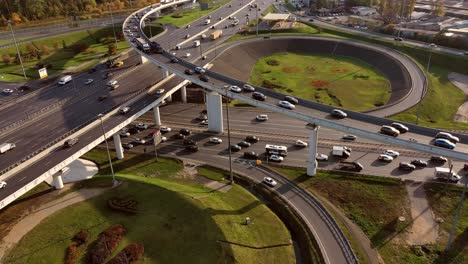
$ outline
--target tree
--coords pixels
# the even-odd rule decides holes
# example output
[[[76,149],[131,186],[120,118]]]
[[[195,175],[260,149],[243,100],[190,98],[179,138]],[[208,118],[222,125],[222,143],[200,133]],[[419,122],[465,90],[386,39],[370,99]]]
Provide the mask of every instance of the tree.
[[[37,51],[36,47],[32,44],[30,43],[26,45],[26,49],[28,53],[29,57],[31,57],[32,58],[37,56]]]
[[[117,48],[115,44],[116,43],[112,43],[108,45],[108,53],[109,57],[111,55],[115,55],[117,52]]]
[[[50,50],[49,48],[46,44],[42,44],[40,47],[41,52],[45,55],[49,55],[50,54]]]
[[[328,8],[328,0],[316,0],[316,8],[317,10],[323,8]]]
[[[21,16],[18,13],[14,12],[11,15],[11,20],[16,24],[18,24],[22,22]]]
[[[2,61],[6,64],[8,65],[11,61],[11,57],[10,54],[6,53],[7,54],[3,54],[2,57]]]
[[[381,0],[380,2],[379,11],[384,23],[385,24],[395,23],[397,16],[400,9],[400,4],[399,0]]]
[[[445,13],[444,0],[437,0],[434,6],[433,7],[432,15],[440,17],[445,15]]]

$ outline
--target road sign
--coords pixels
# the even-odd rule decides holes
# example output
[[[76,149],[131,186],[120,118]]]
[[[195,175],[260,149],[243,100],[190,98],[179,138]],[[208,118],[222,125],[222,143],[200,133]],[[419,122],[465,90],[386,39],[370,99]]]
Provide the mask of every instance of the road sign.
[[[153,133],[153,136],[154,146],[156,146],[161,143],[162,139],[161,132],[159,130],[155,130],[151,133]]]
[[[38,70],[40,78],[40,79],[44,79],[44,78],[48,77],[47,70],[45,67],[43,68],[42,68]]]

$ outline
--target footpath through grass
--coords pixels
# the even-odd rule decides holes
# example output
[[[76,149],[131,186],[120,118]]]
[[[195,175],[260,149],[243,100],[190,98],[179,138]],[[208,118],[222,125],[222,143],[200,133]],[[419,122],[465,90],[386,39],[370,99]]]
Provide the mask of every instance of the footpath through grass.
[[[354,58],[342,56],[329,56],[317,54],[307,54],[289,53],[285,52],[271,55],[260,59],[254,66],[250,79],[251,83],[268,88],[272,88],[279,92],[322,103],[346,108],[357,111],[369,110],[385,104],[391,96],[390,82],[382,74],[363,61]]]
[[[222,0],[211,5],[205,10],[201,10],[198,6],[191,10],[180,11],[167,15],[156,20],[157,22],[165,24],[172,24],[176,26],[181,27],[186,25],[212,12],[231,1],[229,0]],[[217,18],[212,18],[212,20],[219,19]]]
[[[182,171],[182,164],[175,160],[162,158],[156,163],[152,156],[139,156],[127,154],[125,159],[114,162],[116,172],[123,184],[117,188],[102,195],[66,208],[47,218],[35,228],[12,249],[5,258],[5,263],[63,263],[67,246],[71,243],[70,239],[81,230],[86,230],[91,234],[90,241],[95,240],[98,234],[110,225],[118,223],[124,225],[128,232],[113,254],[114,255],[130,243],[138,242],[143,244],[145,248],[144,258],[138,263],[290,263],[295,263],[293,246],[285,246],[266,249],[252,249],[220,242],[224,240],[257,247],[262,247],[289,242],[291,238],[288,231],[278,217],[253,195],[236,184],[226,193],[212,191],[183,176]],[[107,175],[106,155],[104,151],[93,150],[85,157],[96,161],[100,167],[100,176],[84,183],[90,187],[112,179]],[[113,197],[130,198],[138,202],[138,213],[131,215],[111,210],[107,205],[107,200]],[[242,224],[248,215],[252,220],[252,224],[247,225]],[[81,252],[79,263],[86,263],[84,252]],[[90,248],[88,243],[85,248]]]

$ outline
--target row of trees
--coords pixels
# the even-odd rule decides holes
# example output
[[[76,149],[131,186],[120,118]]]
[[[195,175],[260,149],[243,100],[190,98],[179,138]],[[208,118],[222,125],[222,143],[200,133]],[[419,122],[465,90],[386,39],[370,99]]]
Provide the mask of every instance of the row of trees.
[[[8,20],[10,20],[17,24],[33,21],[57,18],[58,17],[73,17],[93,13],[101,15],[103,13],[111,9],[114,11],[120,11],[131,8],[138,8],[159,2],[159,0],[0,0],[0,26],[6,26]]]

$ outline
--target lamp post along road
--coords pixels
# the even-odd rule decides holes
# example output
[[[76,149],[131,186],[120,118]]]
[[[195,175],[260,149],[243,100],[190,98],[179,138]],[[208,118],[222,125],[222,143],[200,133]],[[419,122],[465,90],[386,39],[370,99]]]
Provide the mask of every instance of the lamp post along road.
[[[432,53],[432,47],[430,47],[428,61],[426,67],[426,79],[427,81],[426,86],[429,86],[429,79],[428,81],[429,76],[429,72],[431,59]],[[422,101],[424,96],[424,89],[421,93],[421,96],[419,101],[418,104],[417,112],[416,117],[416,125],[418,125],[420,113]],[[427,90],[427,87],[426,88]]]
[[[114,21],[112,8],[110,3],[108,3],[109,8],[111,15],[111,20],[113,32],[114,36],[115,44],[117,44],[117,41],[116,34]]]
[[[12,21],[10,20],[8,20],[8,24],[13,38],[17,53],[18,58],[22,68],[24,79],[27,80],[27,78],[24,66],[22,60],[18,45],[14,32],[12,26]]]
[[[113,186],[114,187],[118,184],[117,180],[115,178],[114,169],[113,171],[113,166],[110,153],[109,147],[105,131],[102,118],[104,116],[101,114],[99,114],[98,117],[100,121],[105,143],[106,144],[106,148],[109,162],[112,176],[112,180]]]
[[[226,86],[225,90],[226,96],[226,114],[227,120],[228,138],[229,164],[229,169],[230,177],[229,181],[231,185],[234,183],[232,167],[232,160],[231,141],[230,127],[229,110],[229,98],[227,95],[228,88]]]

